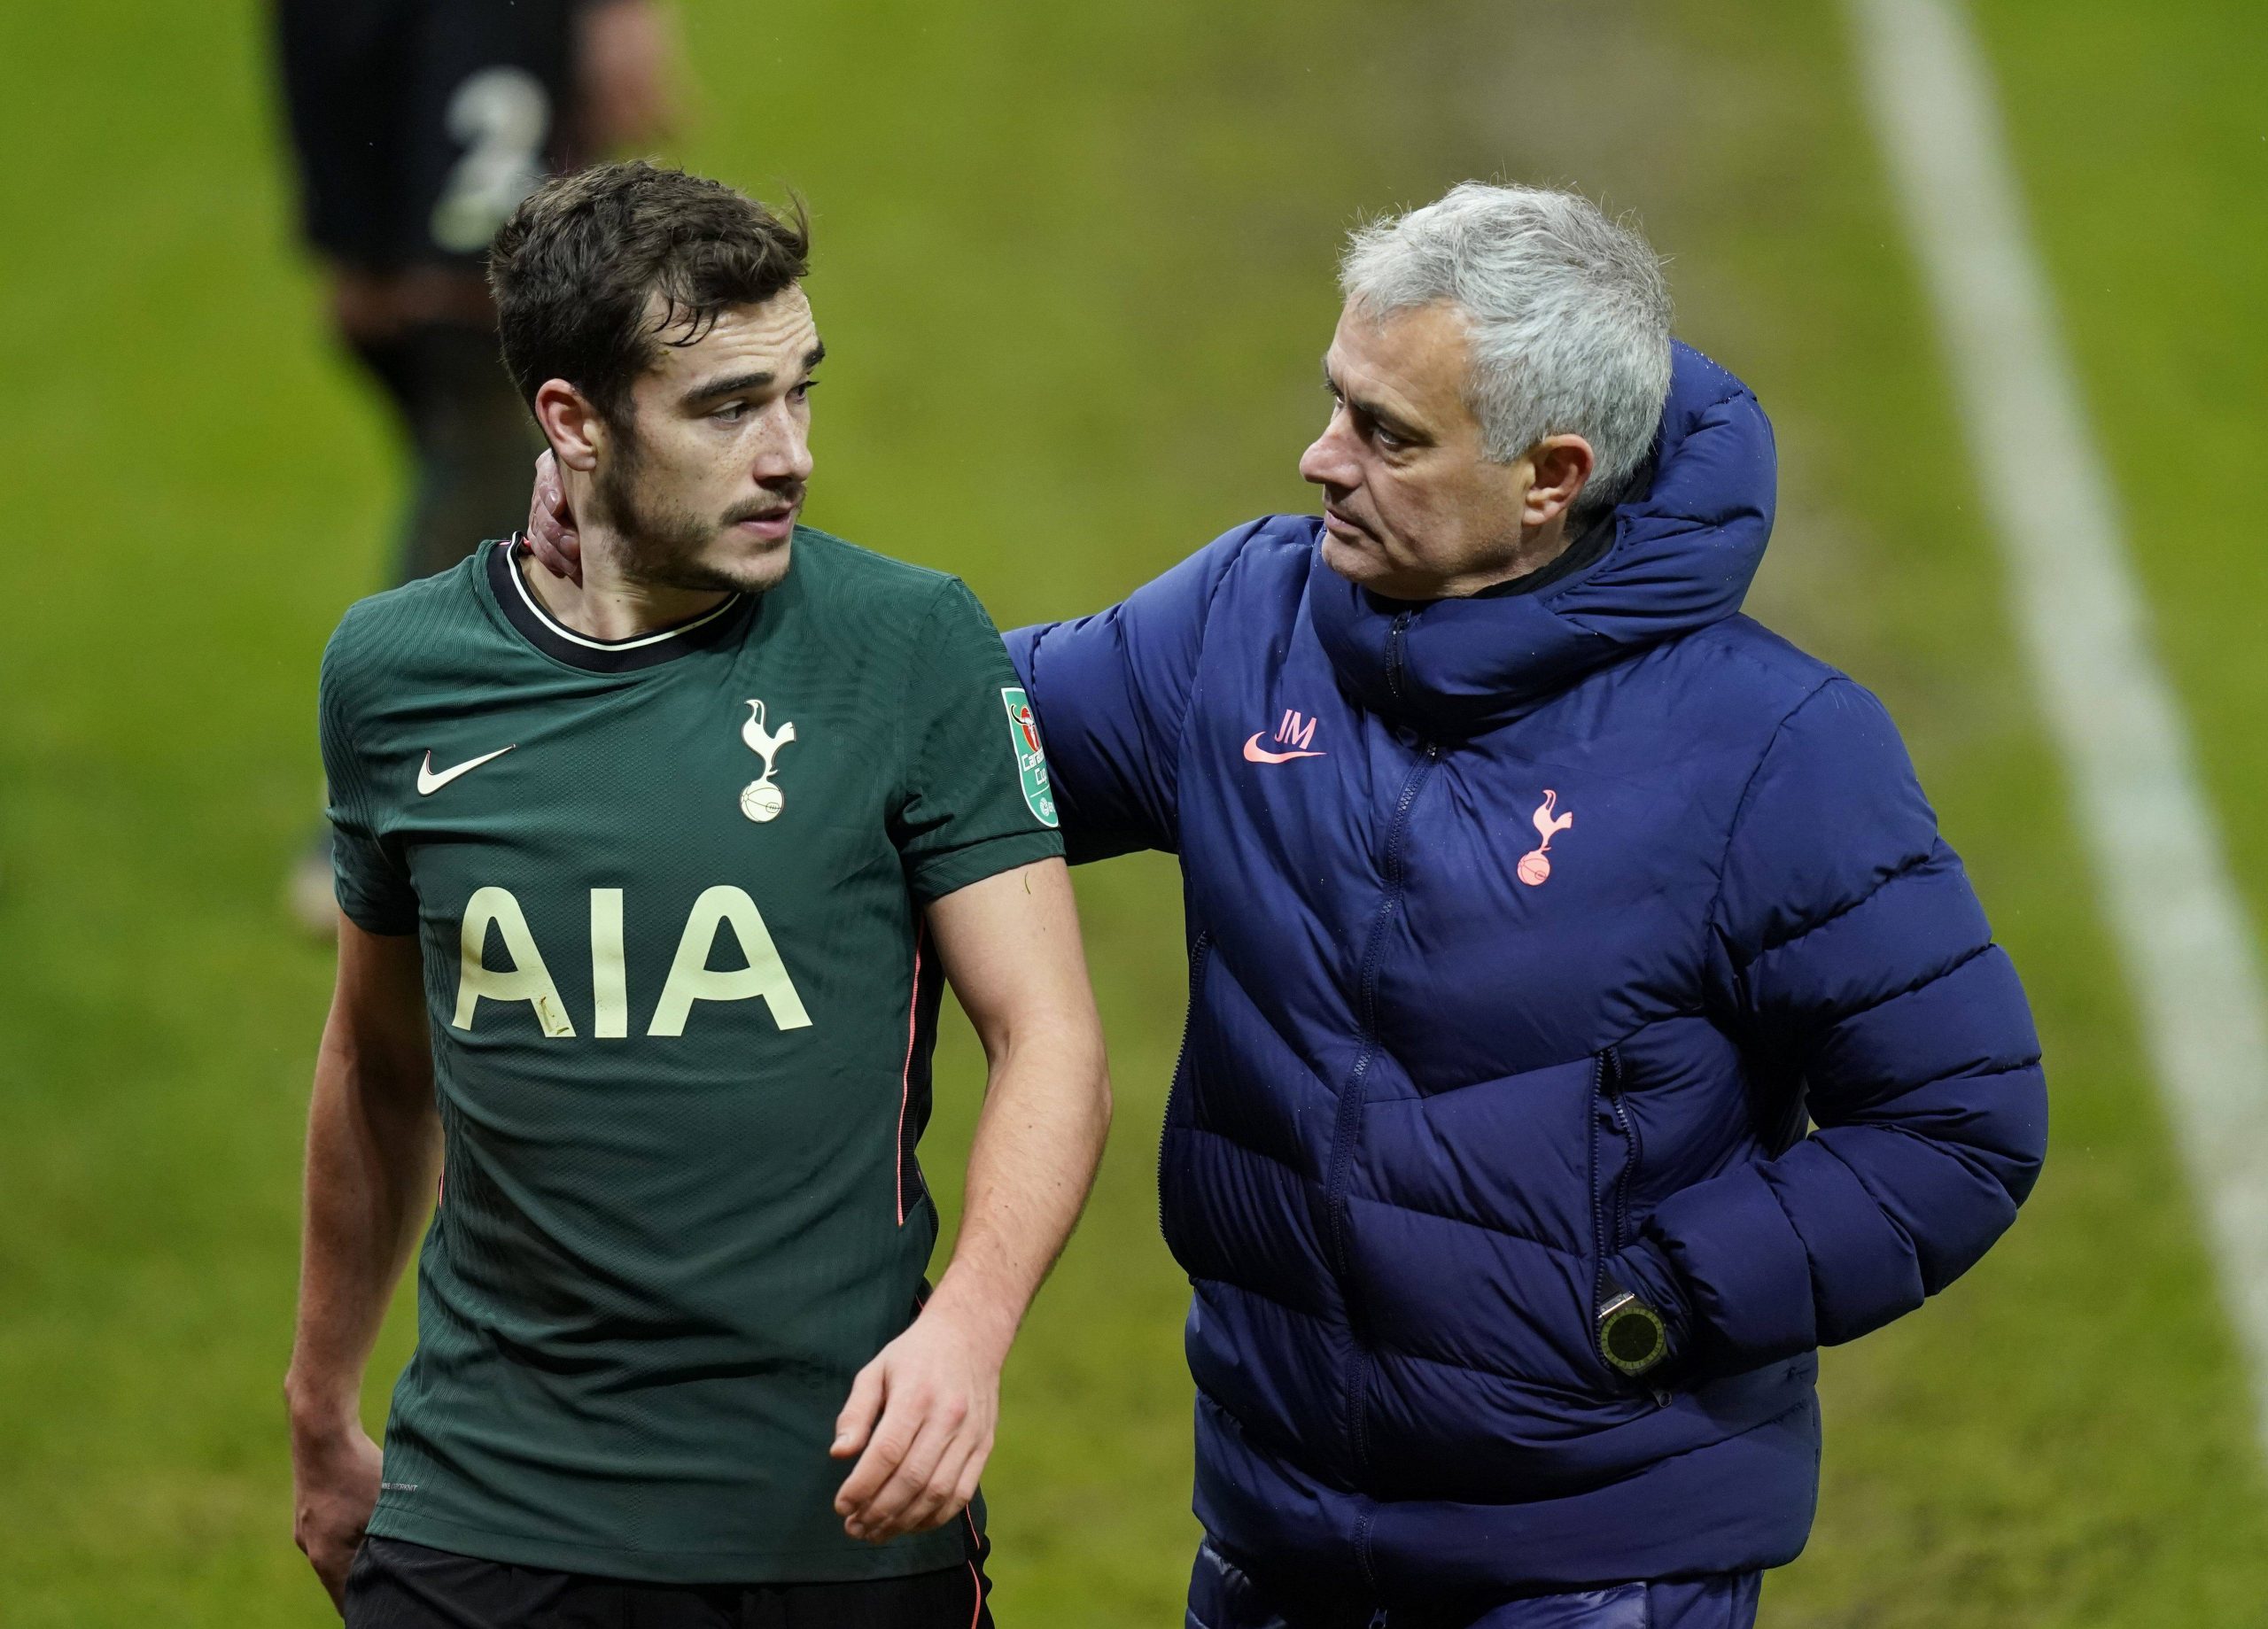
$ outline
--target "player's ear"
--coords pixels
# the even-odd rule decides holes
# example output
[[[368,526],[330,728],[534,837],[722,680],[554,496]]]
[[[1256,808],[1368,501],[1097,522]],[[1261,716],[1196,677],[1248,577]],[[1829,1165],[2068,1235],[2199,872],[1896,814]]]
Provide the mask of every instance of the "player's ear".
[[[607,428],[596,408],[579,391],[563,380],[552,378],[539,387],[532,404],[535,416],[561,465],[586,474],[593,470],[606,444]]]

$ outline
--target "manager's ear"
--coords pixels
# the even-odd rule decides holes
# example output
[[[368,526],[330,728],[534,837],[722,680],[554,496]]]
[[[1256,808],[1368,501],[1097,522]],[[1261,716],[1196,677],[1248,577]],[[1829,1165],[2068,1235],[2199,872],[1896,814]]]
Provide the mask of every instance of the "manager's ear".
[[[586,474],[592,472],[607,444],[608,426],[594,405],[578,389],[563,380],[553,377],[539,387],[532,405],[535,416],[560,465]]]
[[[1588,440],[1579,435],[1562,434],[1544,438],[1529,449],[1524,458],[1534,472],[1520,520],[1526,529],[1540,528],[1569,511],[1596,469],[1596,454]]]

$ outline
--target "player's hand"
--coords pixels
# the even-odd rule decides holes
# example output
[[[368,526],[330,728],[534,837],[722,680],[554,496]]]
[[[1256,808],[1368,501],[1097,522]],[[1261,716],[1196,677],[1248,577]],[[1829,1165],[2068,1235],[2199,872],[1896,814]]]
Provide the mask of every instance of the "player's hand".
[[[994,1441],[998,1409],[998,1382],[1005,1350],[933,1300],[913,1324],[859,1372],[838,1421],[832,1456],[858,1461],[834,1501],[848,1535],[876,1544],[944,1524],[961,1513],[974,1496]]]
[[[346,1579],[380,1492],[382,1453],[356,1421],[343,1427],[319,1432],[293,1428],[291,1447],[294,1479],[294,1538],[342,1615]]]
[[[552,452],[547,448],[536,461],[534,484],[525,535],[532,558],[554,575],[581,584],[582,578],[579,543]]]

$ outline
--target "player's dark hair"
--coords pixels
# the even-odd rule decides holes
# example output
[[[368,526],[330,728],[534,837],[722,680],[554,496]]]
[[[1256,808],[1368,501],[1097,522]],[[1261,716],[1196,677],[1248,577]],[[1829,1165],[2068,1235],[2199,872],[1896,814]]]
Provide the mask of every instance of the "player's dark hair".
[[[575,385],[610,421],[623,422],[632,384],[658,359],[657,345],[696,343],[728,308],[760,304],[801,280],[807,268],[811,242],[807,213],[796,198],[788,220],[723,183],[641,160],[600,165],[553,179],[526,197],[496,234],[487,264],[506,365],[530,406],[540,384],[555,376]]]

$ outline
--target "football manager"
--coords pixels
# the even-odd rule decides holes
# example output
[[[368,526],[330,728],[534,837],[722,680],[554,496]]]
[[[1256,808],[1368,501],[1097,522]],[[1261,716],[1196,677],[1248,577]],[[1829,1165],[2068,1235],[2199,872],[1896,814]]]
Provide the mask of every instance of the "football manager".
[[[1340,268],[1346,305],[1324,360],[1332,416],[1300,462],[1324,511],[1242,524],[1106,612],[1008,637],[1043,731],[1071,857],[1159,849],[1181,857],[1190,959],[1190,1013],[1159,1163],[1164,1234],[1194,1285],[1185,1344],[1198,1392],[1192,1629],[1736,1629],[1753,1622],[1762,1571],[1798,1555],[1814,1514],[1821,1452],[1815,1353],[1896,1319],[1966,1270],[2010,1224],[2044,1157],[2045,1088],[2026,1000],[1876,697],[1739,613],[1772,528],[1776,468],[1768,421],[1739,379],[1670,337],[1670,303],[1652,251],[1579,197],[1468,182],[1431,206],[1356,232]]]
[[[1195,1286],[1185,1343],[1198,1392],[1196,1509],[1206,1529],[1189,1609],[1200,1629],[1738,1625],[1752,1622],[1760,1571],[1795,1557],[1813,1520],[1821,1453],[1814,1351],[1884,1325],[1962,1273],[2010,1224],[2045,1152],[2045,1090],[2028,1006],[1879,702],[1738,612],[1772,528],[1775,467],[1768,422],[1739,380],[1670,338],[1670,302],[1649,247],[1574,196],[1467,183],[1430,206],[1357,232],[1340,267],[1346,306],[1325,360],[1332,415],[1300,464],[1324,511],[1242,525],[1102,615],[1009,637],[1041,723],[1073,857],[1158,848],[1181,857],[1191,959],[1189,1035],[1167,1112],[1160,1175],[1165,1236]]]

